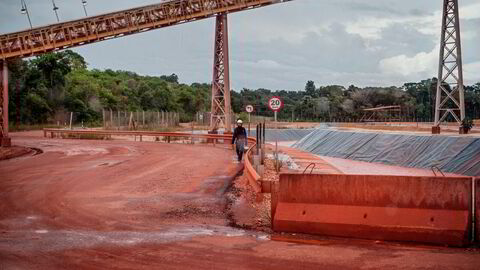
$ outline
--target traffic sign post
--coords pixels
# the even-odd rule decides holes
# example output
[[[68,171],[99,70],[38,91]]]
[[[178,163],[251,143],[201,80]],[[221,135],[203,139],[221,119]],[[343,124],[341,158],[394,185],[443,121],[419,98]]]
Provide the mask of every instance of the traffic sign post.
[[[283,100],[279,97],[275,96],[271,98],[270,98],[268,103],[268,107],[274,112],[275,128],[277,129],[277,112],[281,110],[282,109],[284,105]]]
[[[254,110],[254,107],[251,105],[247,105],[246,107],[246,111],[247,111],[249,116],[248,123],[248,137],[250,134],[250,128],[251,118],[251,114]]]
[[[282,109],[284,105],[283,101],[280,97],[276,96],[273,97],[268,100],[268,106],[274,113],[275,127],[276,131],[278,129],[277,122],[277,113]],[[277,172],[279,171],[278,162],[278,139],[276,139],[275,146],[275,168]]]
[[[246,108],[247,113],[248,111],[249,117],[249,124],[251,119],[251,114],[254,110],[254,107],[251,105],[247,105]]]

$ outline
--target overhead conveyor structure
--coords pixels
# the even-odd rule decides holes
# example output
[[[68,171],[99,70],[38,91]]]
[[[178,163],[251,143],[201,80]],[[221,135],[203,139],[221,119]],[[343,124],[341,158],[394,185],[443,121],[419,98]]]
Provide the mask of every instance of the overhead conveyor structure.
[[[220,124],[227,130],[231,130],[231,113],[228,34],[228,25],[227,14],[291,1],[293,0],[174,0],[141,7],[39,27],[33,27],[27,30],[0,35],[0,61],[5,62],[11,59],[41,55],[42,54],[112,39],[212,17],[217,16],[215,31],[215,47],[213,69],[211,114],[211,129],[216,130]],[[432,133],[440,133],[439,123],[450,113],[460,122],[464,117],[464,100],[462,82],[463,82],[458,4],[458,0],[443,0],[443,9],[441,51],[439,67],[439,85],[437,91],[436,118],[435,125],[432,129]],[[8,134],[8,68],[6,64],[0,63],[5,78],[0,89],[0,143],[4,146],[10,146],[10,141]],[[459,108],[442,108],[449,100],[453,101]],[[444,88],[448,84],[455,86],[451,91]],[[447,97],[441,102],[442,93],[446,93]],[[460,118],[457,117],[456,110],[461,112]],[[439,112],[445,112],[441,118]]]
[[[199,20],[227,13],[231,13],[289,1],[290,0],[173,0],[151,5],[101,15],[34,28],[23,31],[0,35],[0,60],[7,60],[20,57],[26,57],[39,55],[49,52],[80,46],[92,43],[144,32],[175,25]]]
[[[140,33],[217,16],[215,29],[216,33],[214,63],[212,87],[212,129],[217,129],[220,124],[228,130],[231,128],[230,117],[230,98],[228,36],[227,14],[291,1],[290,0],[173,0],[146,6],[70,21],[39,27],[35,27],[27,30],[0,35],[0,62],[4,62],[12,59],[35,56],[47,53]],[[0,104],[0,137],[3,146],[10,146],[8,135],[8,113],[8,91],[1,90],[8,89],[8,81],[4,80],[0,93],[1,101],[7,101]],[[6,65],[1,63],[4,75],[8,78],[8,70]]]

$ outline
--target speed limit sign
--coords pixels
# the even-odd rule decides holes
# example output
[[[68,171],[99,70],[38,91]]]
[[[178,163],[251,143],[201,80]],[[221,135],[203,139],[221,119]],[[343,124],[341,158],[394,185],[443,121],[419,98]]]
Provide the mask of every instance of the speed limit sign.
[[[254,107],[251,105],[247,105],[246,108],[246,112],[251,113],[254,111]]]
[[[271,98],[270,98],[268,102],[268,106],[272,111],[277,112],[281,110],[282,109],[284,104],[283,103],[282,99],[280,97],[275,96]]]

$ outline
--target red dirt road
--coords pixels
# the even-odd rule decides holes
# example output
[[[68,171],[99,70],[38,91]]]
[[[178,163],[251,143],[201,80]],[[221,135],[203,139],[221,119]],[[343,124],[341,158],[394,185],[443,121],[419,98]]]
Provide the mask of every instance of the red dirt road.
[[[241,167],[232,162],[232,152],[219,147],[120,141],[90,141],[43,139],[39,133],[16,133],[12,136],[14,144],[42,149],[44,154],[26,156],[0,162],[0,269],[320,269],[475,269],[480,263],[480,253],[476,250],[410,246],[344,239],[301,238],[285,235],[279,236],[229,227],[231,222],[225,210],[227,202],[224,193]]]

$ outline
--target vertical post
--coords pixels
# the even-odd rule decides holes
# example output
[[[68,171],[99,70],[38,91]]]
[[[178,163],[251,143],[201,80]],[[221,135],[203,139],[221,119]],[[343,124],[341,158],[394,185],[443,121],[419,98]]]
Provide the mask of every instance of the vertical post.
[[[70,112],[70,118],[69,127],[71,131],[72,129],[72,124],[73,116],[73,112]]]
[[[229,57],[228,34],[228,25],[227,14],[218,14],[216,19],[215,34],[214,60],[213,71],[212,92],[211,115],[211,130],[217,130],[220,123],[222,124],[227,132],[231,132],[231,104],[230,91],[229,68]]]
[[[19,130],[20,118],[20,81],[18,78],[16,81],[16,127],[17,131]]]
[[[472,191],[472,203],[471,210],[472,208],[471,223],[472,232],[471,241],[474,242],[475,242],[476,238],[476,225],[478,221],[476,219],[476,206],[477,202],[476,193],[476,178],[474,177],[472,177],[472,183],[471,187]]]
[[[256,138],[257,142],[256,147],[256,155],[260,154],[259,153],[260,138],[259,133],[259,126],[257,123],[256,128]]]
[[[259,131],[258,129],[259,136],[259,140],[258,138],[259,143],[259,147],[258,145],[259,151],[259,155],[261,155],[261,151],[263,150],[262,145],[262,125],[261,123],[257,126],[259,126]]]
[[[461,124],[465,117],[464,91],[463,80],[463,71],[461,45],[460,22],[458,4],[458,0],[444,0],[443,5],[442,24],[440,45],[439,64],[436,98],[435,107],[435,122],[432,128],[432,133],[440,133],[440,125],[450,114],[456,120],[458,124]]]
[[[275,130],[275,163],[275,169],[277,173],[278,171],[278,138],[276,135],[278,132],[277,115],[277,111],[274,112]]]
[[[1,64],[1,68],[0,72],[2,76],[2,85],[0,95],[2,99],[0,111],[0,122],[1,120],[0,127],[0,145],[3,147],[11,147],[11,139],[9,138],[8,105],[8,99],[9,101],[8,94],[8,69],[7,62],[4,60]]]
[[[194,132],[194,121],[192,121],[191,128],[192,128],[191,133],[192,135],[191,140],[191,144],[194,144],[194,140],[193,136]]]
[[[262,144],[265,144],[266,132],[266,123],[264,118],[263,129],[263,137]]]
[[[110,125],[113,129],[113,123],[114,125],[113,118],[113,112],[111,108],[110,109]]]
[[[105,111],[106,110],[102,109],[102,112],[103,126],[104,131],[106,128],[105,115]]]
[[[117,130],[120,130],[121,125],[120,116],[120,112],[117,108]]]
[[[165,117],[164,112],[163,110],[161,116],[162,118],[161,123],[163,128],[165,122],[164,121]]]

